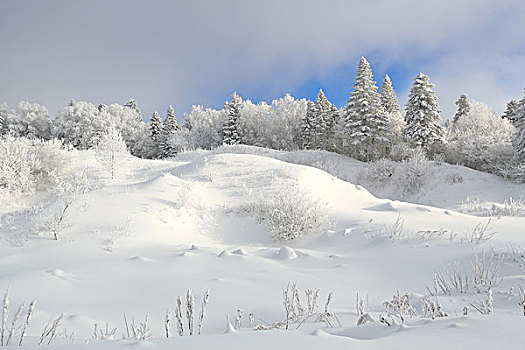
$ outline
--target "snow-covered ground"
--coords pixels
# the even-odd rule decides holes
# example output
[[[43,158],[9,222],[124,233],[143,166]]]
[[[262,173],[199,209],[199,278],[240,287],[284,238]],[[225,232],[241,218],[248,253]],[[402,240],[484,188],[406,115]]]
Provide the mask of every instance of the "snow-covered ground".
[[[389,186],[365,189],[361,174],[364,164],[338,155],[317,151],[283,152],[250,147],[228,147],[214,151],[185,153],[169,161],[154,161],[131,158],[126,162],[119,178],[100,188],[78,196],[67,211],[58,242],[48,235],[27,235],[28,227],[36,227],[59,203],[40,197],[28,198],[14,206],[3,206],[0,251],[0,289],[10,288],[10,320],[19,304],[27,298],[38,300],[25,342],[27,348],[34,348],[48,320],[63,313],[61,333],[51,345],[58,348],[124,349],[129,348],[236,348],[265,349],[312,348],[346,349],[354,347],[377,349],[408,348],[478,348],[513,347],[525,341],[525,322],[517,284],[525,285],[525,256],[518,247],[525,247],[525,213],[517,211],[516,216],[499,215],[491,218],[469,215],[462,203],[468,197],[479,199],[479,206],[498,208],[508,199],[525,197],[525,185],[514,184],[493,176],[457,166],[437,165],[433,176],[419,193],[400,199]],[[267,228],[246,208],[290,192],[308,193],[311,200],[325,203],[334,228],[285,243],[273,242]],[[473,286],[464,294],[451,287],[450,296],[439,290],[439,300],[447,317],[432,319],[424,316],[420,300],[433,296],[435,271],[447,277],[446,271],[454,263],[463,267],[469,279],[474,276],[473,268],[476,254],[497,265],[503,281],[493,289],[493,315],[482,315],[471,305],[487,295]],[[302,303],[306,305],[304,290],[321,288],[316,314],[323,313],[328,293],[333,292],[329,307],[331,327],[312,316],[303,323],[290,324],[289,329],[253,330],[256,325],[268,326],[284,320],[283,292],[290,282],[297,282]],[[194,291],[197,315],[205,292],[209,287],[210,295],[201,335],[179,337],[173,316],[171,338],[165,339],[164,318],[168,307],[174,312],[178,295],[184,298],[189,287]],[[390,318],[384,304],[398,291],[410,294],[410,301],[419,316],[406,316],[403,325],[396,316]],[[122,339],[126,331],[123,313],[129,321],[142,322],[148,313],[152,337],[148,342]],[[479,244],[468,243],[468,233],[487,224],[494,237]],[[357,293],[366,300],[365,307],[375,322],[358,326]],[[101,327],[118,328],[113,339],[93,340],[94,323]],[[38,214],[27,214],[22,208],[39,200],[44,203]],[[238,308],[242,310],[242,328],[235,330],[227,326],[227,317],[234,326]],[[95,162],[91,152],[77,152],[78,162]],[[74,332],[73,347],[63,336]],[[379,322],[380,315],[385,316],[392,326]],[[250,326],[249,313],[254,315],[254,323]],[[467,316],[463,315],[465,305],[469,308]]]

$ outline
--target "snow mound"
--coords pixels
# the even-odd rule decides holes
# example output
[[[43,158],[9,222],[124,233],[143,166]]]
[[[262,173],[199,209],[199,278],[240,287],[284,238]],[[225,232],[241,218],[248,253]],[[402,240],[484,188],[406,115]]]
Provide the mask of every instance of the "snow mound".
[[[284,260],[289,260],[297,258],[299,256],[295,250],[287,246],[284,246],[279,249],[275,254],[275,259]]]

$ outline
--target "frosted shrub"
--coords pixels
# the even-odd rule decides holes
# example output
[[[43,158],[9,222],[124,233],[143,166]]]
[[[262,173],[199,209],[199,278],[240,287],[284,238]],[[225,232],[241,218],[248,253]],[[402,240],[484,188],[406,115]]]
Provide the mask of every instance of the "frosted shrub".
[[[385,159],[369,164],[358,173],[358,182],[366,187],[371,186],[377,188],[383,187],[389,185],[393,187],[398,196],[402,198],[420,192],[434,172],[434,162],[429,161],[421,148],[411,149],[411,154],[409,158],[400,162],[396,162]]]
[[[303,236],[310,233],[320,232],[331,228],[333,224],[329,216],[329,210],[326,204],[317,199],[312,198],[309,194],[294,187],[289,187],[280,193],[271,198],[253,203],[246,208],[246,211],[254,212],[260,222],[264,221],[274,240],[282,242],[292,240]]]
[[[0,139],[0,190],[5,193],[11,193],[24,194],[34,192],[36,187],[36,178],[33,170],[38,167],[39,162],[33,150],[32,143],[29,139],[8,137],[4,139]]]
[[[45,141],[7,136],[6,138],[0,140],[0,192],[4,195],[15,194],[31,194],[38,190],[43,190],[52,191],[61,189],[70,176],[71,169],[70,168],[71,162],[67,148],[60,142],[55,140]]]
[[[369,184],[374,187],[381,187],[385,185],[391,178],[393,174],[397,167],[397,165],[395,162],[385,159],[383,159],[376,162],[371,163],[361,169],[358,174],[358,183],[365,183]]]
[[[405,197],[419,192],[424,186],[433,173],[433,164],[427,158],[423,151],[415,153],[410,159],[401,163],[396,169],[396,170],[392,176],[392,181],[399,195]]]

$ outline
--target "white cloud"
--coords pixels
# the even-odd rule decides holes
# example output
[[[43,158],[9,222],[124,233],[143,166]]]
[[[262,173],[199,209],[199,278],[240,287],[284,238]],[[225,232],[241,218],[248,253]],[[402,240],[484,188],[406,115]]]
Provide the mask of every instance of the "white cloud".
[[[92,1],[64,3],[55,1],[39,2],[24,1],[0,4],[0,46],[8,53],[0,56],[0,75],[5,83],[0,85],[0,99],[13,103],[22,98],[32,99],[47,105],[53,110],[65,104],[69,98],[109,102],[135,97],[147,114],[173,103],[180,115],[191,104],[220,105],[234,89],[255,95],[276,96],[293,90],[309,79],[325,77],[344,64],[355,65],[359,56],[370,53],[382,61],[371,63],[383,72],[400,65],[408,66],[406,73],[411,77],[423,70],[437,85],[443,108],[449,114],[459,91],[494,105],[499,109],[525,85],[523,59],[525,55],[522,39],[525,34],[525,2],[516,0],[402,1],[381,0],[359,1],[276,1],[203,1],[176,2],[167,1]],[[353,77],[348,76],[349,88]]]

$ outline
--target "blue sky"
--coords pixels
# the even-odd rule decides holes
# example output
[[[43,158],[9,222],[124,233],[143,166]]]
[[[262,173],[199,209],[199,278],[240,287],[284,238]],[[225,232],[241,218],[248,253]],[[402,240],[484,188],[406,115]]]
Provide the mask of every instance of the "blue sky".
[[[171,103],[178,117],[195,103],[219,109],[234,90],[255,102],[278,98],[288,92],[297,97],[314,99],[320,87],[339,108],[344,105],[352,85],[358,59],[363,55],[369,59],[379,86],[386,72],[390,75],[401,103],[406,101],[412,79],[420,72],[427,74],[435,84],[444,118],[454,115],[454,102],[460,94],[486,102],[501,113],[510,98],[522,98],[525,82],[525,0],[493,0],[419,1],[414,0],[324,1],[288,1],[196,0],[192,1],[58,0],[37,1],[15,0],[0,0],[0,101],[14,107],[20,99],[43,104],[53,113],[65,105],[71,98],[99,103],[125,102],[131,97],[136,99],[146,119],[157,109],[163,116]]]

